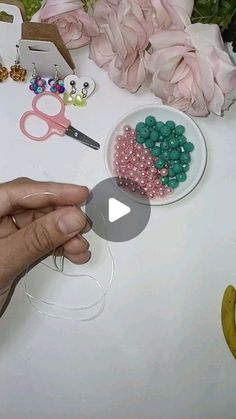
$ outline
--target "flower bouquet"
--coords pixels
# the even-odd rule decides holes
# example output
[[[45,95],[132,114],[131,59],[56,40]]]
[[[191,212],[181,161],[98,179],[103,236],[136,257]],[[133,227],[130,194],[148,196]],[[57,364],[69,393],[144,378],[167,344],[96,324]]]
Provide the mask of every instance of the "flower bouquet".
[[[196,116],[205,116],[212,112],[220,116],[236,100],[236,68],[225,49],[222,33],[226,41],[232,41],[235,49],[235,25],[236,7],[235,0],[176,0],[66,0],[43,0],[40,8],[34,15],[32,20],[56,24],[68,48],[78,48],[89,43],[90,58],[100,67],[105,69],[115,84],[132,92],[136,92],[142,85],[148,86],[164,103]],[[30,2],[31,12],[37,9],[38,2],[24,1],[25,5]]]

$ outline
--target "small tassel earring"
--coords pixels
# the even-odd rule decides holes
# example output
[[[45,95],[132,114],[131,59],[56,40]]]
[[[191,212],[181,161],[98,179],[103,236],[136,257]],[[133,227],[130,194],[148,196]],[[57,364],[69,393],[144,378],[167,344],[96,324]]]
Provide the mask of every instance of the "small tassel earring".
[[[5,81],[8,77],[8,71],[6,67],[4,67],[0,62],[0,82]]]
[[[58,67],[55,63],[55,73],[54,77],[49,79],[48,81],[49,87],[50,85],[50,90],[52,93],[59,94],[63,94],[65,91],[64,82],[63,80],[59,78],[58,69]]]
[[[32,77],[30,81],[29,89],[35,93],[35,94],[39,94],[45,91],[46,87],[46,80],[41,77],[42,76],[37,75],[36,66],[34,62],[33,65],[33,70]]]
[[[16,45],[17,52],[16,57],[15,64],[11,66],[10,71],[10,76],[13,80],[17,82],[20,81],[25,81],[25,79],[27,72],[20,64],[19,45]]]

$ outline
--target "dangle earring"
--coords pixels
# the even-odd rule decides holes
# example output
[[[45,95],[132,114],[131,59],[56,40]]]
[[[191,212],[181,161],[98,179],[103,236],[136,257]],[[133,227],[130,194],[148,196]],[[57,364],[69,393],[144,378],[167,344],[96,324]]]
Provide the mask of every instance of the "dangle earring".
[[[88,84],[88,82],[84,82],[83,85],[83,87],[80,95],[77,95],[77,106],[82,107],[86,106],[87,102],[86,99],[88,95],[89,82]]]
[[[66,91],[63,96],[63,100],[65,105],[69,105],[71,104],[75,105],[75,100],[77,91],[76,86],[76,82],[73,80],[71,80],[70,83],[71,89],[69,93]]]
[[[7,68],[0,63],[0,82],[5,81],[8,77],[8,72]]]
[[[17,82],[20,81],[25,81],[25,79],[27,72],[20,64],[19,45],[16,45],[17,52],[15,62],[15,64],[11,66],[10,71],[10,76],[13,80]]]
[[[65,91],[64,82],[63,80],[59,78],[58,71],[58,67],[55,63],[55,73],[54,78],[50,78],[48,81],[49,87],[50,85],[50,90],[52,93],[59,94],[63,94]]]
[[[33,67],[33,71],[31,80],[30,81],[29,89],[35,93],[35,94],[39,94],[45,91],[46,87],[46,80],[41,77],[42,76],[37,75],[36,67],[35,63],[32,63]]]

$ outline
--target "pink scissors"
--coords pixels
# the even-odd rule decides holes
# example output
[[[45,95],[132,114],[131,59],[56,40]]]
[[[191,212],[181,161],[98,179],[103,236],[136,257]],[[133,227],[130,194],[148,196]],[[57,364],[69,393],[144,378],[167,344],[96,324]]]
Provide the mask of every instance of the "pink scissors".
[[[24,113],[20,120],[20,127],[23,134],[32,140],[37,141],[43,141],[47,139],[54,134],[61,135],[59,136],[67,135],[94,149],[98,150],[100,148],[100,144],[76,129],[70,125],[70,121],[65,117],[65,106],[61,98],[49,92],[45,92],[35,96],[32,102],[32,110]],[[42,136],[37,137],[32,135],[26,128],[26,122],[31,116],[35,116],[44,121],[48,125],[48,130],[46,134]],[[60,108],[59,112],[55,115],[50,115],[41,111],[38,106],[40,100],[46,96],[50,96],[55,100],[59,102]]]

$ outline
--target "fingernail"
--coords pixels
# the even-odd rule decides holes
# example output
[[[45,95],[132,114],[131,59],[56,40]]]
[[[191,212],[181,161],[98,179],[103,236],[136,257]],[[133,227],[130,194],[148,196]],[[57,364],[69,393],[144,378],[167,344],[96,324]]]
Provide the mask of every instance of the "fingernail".
[[[71,213],[69,214],[65,214],[59,218],[58,223],[59,228],[63,234],[70,234],[75,233],[81,230],[83,226],[81,219],[81,217],[79,214]]]

